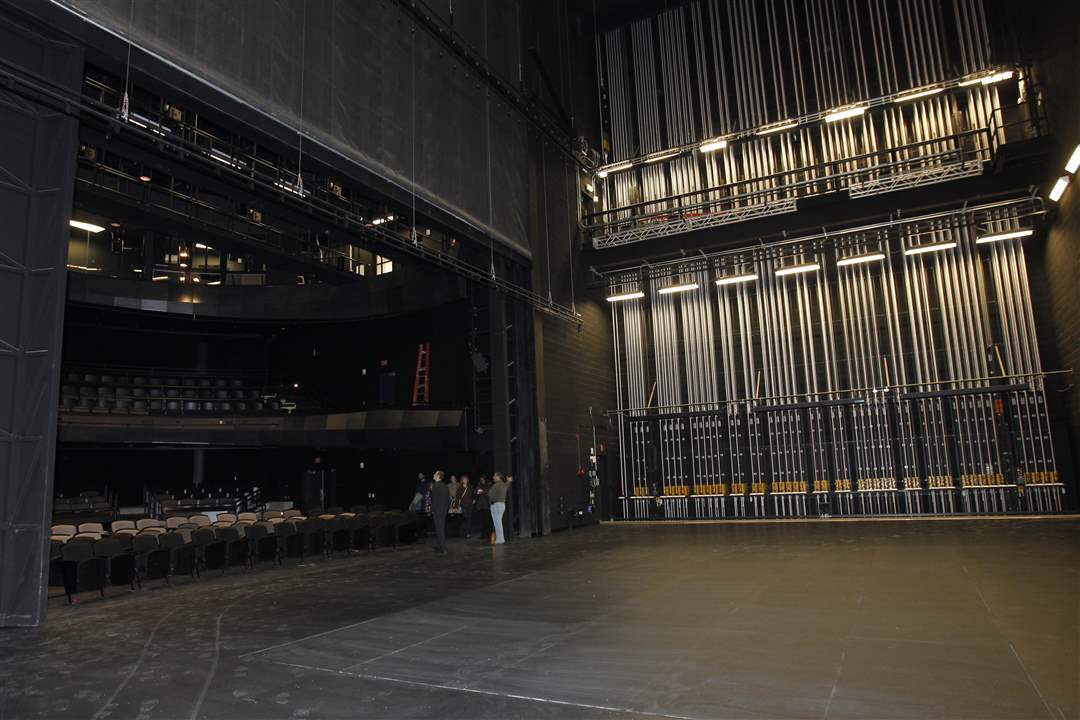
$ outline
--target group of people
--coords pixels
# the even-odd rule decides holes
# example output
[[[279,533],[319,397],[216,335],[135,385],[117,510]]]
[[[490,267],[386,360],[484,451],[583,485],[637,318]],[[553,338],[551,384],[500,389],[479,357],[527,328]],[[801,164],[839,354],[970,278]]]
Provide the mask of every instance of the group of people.
[[[479,523],[482,537],[488,538],[492,545],[505,544],[505,532],[503,522],[509,490],[514,477],[495,472],[491,481],[482,474],[478,483],[473,485],[468,476],[451,476],[447,481],[443,471],[437,470],[430,481],[422,473],[418,474],[417,486],[410,507],[413,511],[430,515],[434,526],[436,553],[446,553],[446,525],[449,516],[460,516],[463,533],[466,539],[471,537],[475,529],[474,523]]]

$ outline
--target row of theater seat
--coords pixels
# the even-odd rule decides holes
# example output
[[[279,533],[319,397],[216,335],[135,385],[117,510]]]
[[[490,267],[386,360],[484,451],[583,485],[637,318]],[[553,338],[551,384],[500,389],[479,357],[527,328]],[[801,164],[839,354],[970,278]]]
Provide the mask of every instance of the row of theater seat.
[[[209,521],[204,515],[177,519],[186,521],[169,528],[167,521],[146,518],[135,521],[113,521],[111,534],[98,523],[85,527],[53,526],[50,584],[63,585],[69,602],[81,592],[96,589],[104,597],[107,586],[128,585],[133,589],[141,587],[143,579],[163,579],[168,583],[173,576],[187,574],[194,578],[209,570],[219,570],[224,574],[228,567],[242,566],[253,569],[258,562],[272,562],[281,566],[285,558],[331,557],[337,552],[347,552],[414,541],[418,531],[417,517],[412,512],[388,512],[324,514],[319,517],[293,516],[250,520],[239,518],[204,525],[199,518]]]
[[[68,372],[61,387],[61,407],[66,411],[105,414],[143,414],[150,413],[183,414],[251,413],[276,412],[296,407],[294,403],[283,403],[275,397],[268,397],[261,388],[251,386],[238,378],[191,376],[160,377],[146,376],[116,376],[107,374]]]

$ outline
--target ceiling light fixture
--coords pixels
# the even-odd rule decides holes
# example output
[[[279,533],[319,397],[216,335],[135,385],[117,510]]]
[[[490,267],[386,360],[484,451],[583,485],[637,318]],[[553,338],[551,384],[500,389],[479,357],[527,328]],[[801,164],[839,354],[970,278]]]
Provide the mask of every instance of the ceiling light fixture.
[[[636,292],[631,292],[609,296],[606,299],[607,302],[617,302],[635,299],[639,299],[644,297],[644,292],[640,291],[634,291]]]
[[[932,244],[909,248],[904,251],[906,255],[910,256],[942,251],[958,247],[956,242],[941,242]]]
[[[791,121],[763,128],[755,132],[755,135],[760,136],[768,135],[779,132],[796,128],[799,124],[795,121]]]
[[[893,103],[900,103],[938,94],[942,92],[944,88],[940,87],[911,92],[894,98]]]
[[[96,234],[105,230],[105,227],[91,223],[77,220],[70,220],[69,225],[74,228],[84,230],[88,232]]]
[[[698,148],[699,151],[704,153],[726,148],[728,144],[727,140],[721,139],[716,139],[703,142]]]
[[[658,290],[658,294],[672,294],[699,289],[699,283],[687,283],[685,284],[677,285],[665,287]]]
[[[160,275],[152,277],[154,278],[151,279],[156,282],[157,281],[161,281],[168,280],[168,276],[166,275]]]
[[[832,110],[824,118],[825,122],[829,123],[858,116],[864,114],[866,110],[866,106]]]
[[[1059,177],[1049,194],[1049,199],[1055,202],[1059,201],[1068,185],[1070,180],[1068,176]]]
[[[782,276],[812,272],[820,269],[820,265],[816,263],[808,263],[804,264],[796,265],[776,269],[774,274],[777,276]]]
[[[1031,236],[1034,233],[1033,229],[1025,229],[1023,230],[1013,231],[977,237],[976,242],[978,244],[989,243],[997,241],[1020,238]]]
[[[715,282],[716,285],[721,286],[736,284],[754,281],[758,279],[758,275],[754,273],[746,273],[718,278]]]
[[[847,257],[837,260],[837,266],[849,266],[884,260],[886,256],[885,254],[879,252]]]
[[[1069,173],[1075,173],[1080,167],[1080,145],[1077,145],[1069,159],[1065,167],[1065,171]]]

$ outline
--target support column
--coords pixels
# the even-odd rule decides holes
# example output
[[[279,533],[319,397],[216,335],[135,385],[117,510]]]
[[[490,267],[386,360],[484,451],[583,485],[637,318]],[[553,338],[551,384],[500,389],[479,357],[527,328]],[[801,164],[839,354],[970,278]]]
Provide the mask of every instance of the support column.
[[[68,240],[78,136],[76,119],[5,86],[0,91],[0,213],[5,222],[0,237],[0,626],[37,626],[45,620],[47,594],[49,533],[51,521]],[[82,49],[53,41],[0,12],[0,58],[78,91],[82,73]]]

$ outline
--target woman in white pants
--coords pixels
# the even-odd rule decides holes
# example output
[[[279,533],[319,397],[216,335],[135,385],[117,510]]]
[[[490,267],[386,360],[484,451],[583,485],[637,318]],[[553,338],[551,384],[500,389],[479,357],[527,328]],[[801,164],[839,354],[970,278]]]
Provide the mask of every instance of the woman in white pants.
[[[494,483],[488,491],[491,504],[490,509],[495,532],[495,544],[505,544],[505,538],[502,520],[505,510],[508,491],[513,478],[505,479],[501,473],[493,474]]]

